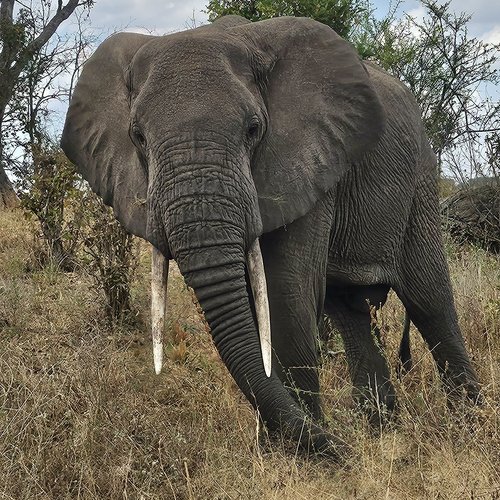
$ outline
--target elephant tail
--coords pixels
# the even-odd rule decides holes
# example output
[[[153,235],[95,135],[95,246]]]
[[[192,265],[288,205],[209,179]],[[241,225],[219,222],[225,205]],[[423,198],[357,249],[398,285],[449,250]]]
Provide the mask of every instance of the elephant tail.
[[[398,374],[401,376],[408,372],[412,369],[412,359],[410,347],[410,318],[408,313],[406,310],[402,337],[399,350],[399,355]]]

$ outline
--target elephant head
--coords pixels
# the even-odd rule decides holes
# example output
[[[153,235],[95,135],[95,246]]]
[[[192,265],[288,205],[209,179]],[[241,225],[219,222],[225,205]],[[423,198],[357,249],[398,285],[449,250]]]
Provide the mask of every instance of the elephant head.
[[[303,18],[280,18],[253,23],[232,15],[211,25],[162,37],[125,33],[112,36],[101,45],[85,65],[71,101],[62,138],[63,149],[89,183],[129,231],[149,241],[167,258],[175,258],[187,284],[194,289],[211,329],[218,352],[241,389],[271,428],[287,429],[300,441],[321,450],[329,446],[325,432],[308,421],[274,373],[268,378],[261,356],[257,331],[265,329],[267,305],[262,262],[257,241],[260,235],[290,223],[308,212],[352,164],[376,144],[382,132],[384,120],[382,108],[365,69],[353,48],[325,25]],[[256,305],[258,322],[253,318]]]

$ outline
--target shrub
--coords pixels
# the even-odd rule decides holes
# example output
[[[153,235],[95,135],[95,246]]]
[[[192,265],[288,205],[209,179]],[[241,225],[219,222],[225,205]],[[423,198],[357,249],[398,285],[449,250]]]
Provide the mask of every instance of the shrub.
[[[83,214],[81,201],[83,196],[81,188],[82,181],[69,161],[61,150],[57,146],[37,144],[32,146],[31,164],[22,179],[18,182],[19,196],[23,208],[37,219],[39,223],[39,229],[35,233],[35,259],[40,267],[52,264],[64,271],[70,271],[74,269],[77,259],[76,254],[81,243],[80,235],[82,230]]]
[[[86,226],[86,232],[83,242],[84,261],[88,271],[94,279],[96,288],[103,291],[105,298],[105,311],[107,319],[113,324],[126,318],[130,319],[132,310],[130,300],[130,284],[138,263],[138,258],[132,235],[125,230],[115,218],[111,209],[105,206],[101,199],[87,189],[84,198],[84,207]]]

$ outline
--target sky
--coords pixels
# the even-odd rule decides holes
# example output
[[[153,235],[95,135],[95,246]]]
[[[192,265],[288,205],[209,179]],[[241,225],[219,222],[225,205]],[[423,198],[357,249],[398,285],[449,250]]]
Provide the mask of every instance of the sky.
[[[480,38],[489,43],[500,43],[500,2],[497,0],[451,0],[450,9],[458,13],[464,12],[473,15],[469,24],[470,35]],[[405,12],[417,18],[422,17],[424,9],[417,0],[405,0],[402,4],[401,12]],[[389,2],[380,0],[376,0],[375,3],[379,11],[386,12]],[[444,4],[444,0],[440,1]]]
[[[199,24],[207,23],[207,15],[204,11],[209,0],[96,0],[95,4],[90,13],[92,24],[97,28],[102,28],[106,33],[121,30],[141,32],[153,32],[157,34],[163,34],[184,29],[192,26],[192,18]],[[451,0],[451,8],[457,12],[465,11],[474,15],[470,23],[470,34],[481,38],[489,42],[500,43],[500,0]],[[424,9],[419,6],[418,0],[404,0],[399,10],[400,13],[406,12],[418,17],[422,15]],[[374,0],[373,4],[377,10],[377,14],[381,17],[389,10],[390,2],[386,0]]]
[[[96,0],[89,14],[92,30],[103,39],[117,31],[126,31],[162,35],[208,23],[207,15],[204,11],[209,0]],[[469,34],[491,43],[500,43],[500,0],[451,0],[451,8],[457,12],[467,12],[473,16],[469,24]],[[68,103],[55,101],[49,105],[52,119],[48,126],[56,136],[61,132]],[[416,18],[421,18],[425,12],[418,0],[402,0],[398,13],[401,17],[406,12]],[[376,8],[376,17],[383,18],[388,12],[392,3],[388,0],[372,0],[372,5]],[[75,29],[73,15],[61,27],[63,31],[71,31]],[[500,88],[495,88],[491,94],[500,94]]]

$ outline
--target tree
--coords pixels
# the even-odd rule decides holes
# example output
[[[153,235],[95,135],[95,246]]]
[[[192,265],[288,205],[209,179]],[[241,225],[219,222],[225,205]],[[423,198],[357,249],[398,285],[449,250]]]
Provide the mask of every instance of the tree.
[[[366,0],[297,0],[293,1],[287,0],[210,0],[207,7],[210,21],[213,21],[219,17],[230,14],[237,14],[254,21],[284,16],[298,16],[309,17],[328,25],[340,35],[348,39],[354,27],[360,22],[360,18],[366,14],[367,6]]]
[[[83,15],[77,14],[76,18],[78,23],[77,29],[63,35],[57,35],[38,52],[29,62],[16,83],[15,91],[6,110],[3,121],[4,132],[3,137],[3,162],[21,184],[24,177],[32,173],[33,164],[36,162],[32,152],[46,149],[46,143],[58,142],[58,138],[51,138],[47,128],[52,118],[50,104],[56,101],[63,102],[69,100],[74,83],[87,54],[96,42],[96,36],[89,34],[86,19],[81,19]]]
[[[393,10],[384,20],[370,19],[366,29],[362,33],[359,40],[365,51],[365,57],[373,59],[392,74],[404,82],[412,91],[420,105],[425,126],[433,148],[438,158],[441,169],[450,170],[459,178],[463,177],[465,164],[472,170],[467,176],[478,174],[487,163],[484,144],[486,134],[499,131],[498,115],[499,105],[486,97],[483,91],[486,85],[496,85],[500,83],[500,73],[496,66],[499,55],[500,45],[489,44],[469,35],[468,28],[471,15],[463,13],[457,14],[450,12],[450,2],[440,4],[434,0],[422,0],[426,13],[421,22],[408,16],[396,21]]]
[[[5,122],[6,112],[17,90],[17,86],[24,73],[36,59],[62,23],[72,15],[78,7],[91,7],[93,0],[70,0],[64,5],[62,0],[58,0],[56,9],[54,10],[50,0],[42,0],[38,7],[34,7],[32,0],[28,6],[14,0],[2,0],[0,7],[0,209],[11,206],[15,203],[16,197],[11,184],[6,173],[6,165],[4,153],[5,147]],[[15,20],[14,18],[15,6],[17,2],[20,6]]]
[[[62,36],[58,34],[36,53],[27,65],[17,81],[14,93],[4,116],[3,124],[5,128],[3,160],[15,177],[15,185],[22,207],[36,218],[40,225],[35,253],[37,263],[43,266],[51,264],[62,270],[72,270],[78,261],[77,254],[80,246],[83,221],[82,190],[82,180],[57,144],[60,139],[52,137],[47,128],[53,115],[48,105],[54,101],[67,101],[71,94],[74,83],[89,49],[94,45],[95,36],[89,34],[83,14],[76,13],[78,27]]]

